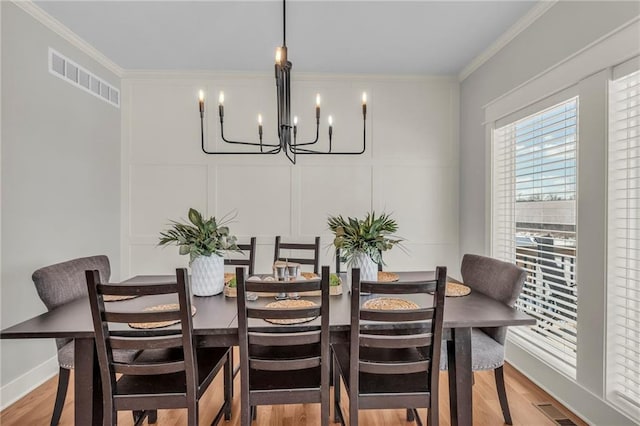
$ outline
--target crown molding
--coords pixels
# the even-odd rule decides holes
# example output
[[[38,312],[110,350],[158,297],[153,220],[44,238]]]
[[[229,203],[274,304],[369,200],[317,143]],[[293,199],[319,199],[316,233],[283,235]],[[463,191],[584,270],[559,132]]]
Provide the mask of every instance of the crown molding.
[[[160,79],[189,80],[187,79],[198,80],[231,79],[237,78],[250,79],[273,79],[273,72],[218,71],[204,70],[159,70],[127,69],[122,76],[123,79],[130,80],[147,80]],[[338,79],[364,81],[403,81],[446,82],[458,82],[456,74],[448,75],[426,75],[408,74],[404,75],[392,74],[361,74],[327,73],[326,74],[307,72],[296,72],[296,74],[292,77],[293,81],[317,80],[324,80],[333,81]]]
[[[29,0],[12,0],[13,3],[48,28],[100,64],[120,78],[124,75],[124,69],[103,54],[94,47],[72,31],[66,26]]]
[[[537,20],[541,16],[557,3],[560,0],[540,0],[539,2],[486,49],[478,55],[468,64],[464,68],[459,74],[458,78],[461,83],[464,80],[471,74],[480,67]]]

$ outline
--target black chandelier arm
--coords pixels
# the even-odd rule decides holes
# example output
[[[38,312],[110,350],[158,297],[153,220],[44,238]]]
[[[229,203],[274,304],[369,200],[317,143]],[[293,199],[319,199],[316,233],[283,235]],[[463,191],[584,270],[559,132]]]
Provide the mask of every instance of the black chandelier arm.
[[[295,148],[301,146],[305,146],[312,145],[318,142],[319,138],[319,119],[320,118],[316,119],[316,135],[314,140],[309,142],[301,143],[296,143],[295,140],[295,131],[294,134],[294,143],[289,145],[291,146],[289,147]]]
[[[224,135],[224,131],[223,120],[220,121],[221,126],[220,131],[221,139],[225,142],[231,144],[243,145],[248,146],[265,147],[269,147],[273,148],[280,147],[280,144],[272,144],[252,142],[235,141],[226,139]]]
[[[204,115],[201,111],[201,147],[202,151],[206,154],[277,154],[282,150],[280,145],[259,144],[255,143],[240,142],[228,141],[223,138],[224,142],[246,145],[256,146],[260,146],[261,150],[260,152],[231,151],[209,151],[205,148],[204,127],[203,121],[204,119]],[[263,151],[262,147],[272,147],[274,148],[267,151]]]
[[[331,137],[329,143],[329,151],[316,151],[311,149],[301,148],[296,148],[295,145],[291,146],[291,150],[294,154],[299,155],[360,155],[364,153],[366,149],[366,120],[363,120],[363,143],[361,151],[345,152],[336,152],[332,151],[331,142]]]

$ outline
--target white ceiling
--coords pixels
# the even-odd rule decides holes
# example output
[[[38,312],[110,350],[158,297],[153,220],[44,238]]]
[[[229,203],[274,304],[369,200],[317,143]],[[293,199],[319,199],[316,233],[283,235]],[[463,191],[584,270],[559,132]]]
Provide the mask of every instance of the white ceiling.
[[[457,74],[529,10],[536,2],[530,1],[298,1],[287,2],[287,43],[295,71],[333,73],[413,74]],[[64,24],[124,69],[167,70],[205,70],[264,72],[271,71],[276,47],[282,44],[282,3],[277,1],[36,1],[37,5]]]

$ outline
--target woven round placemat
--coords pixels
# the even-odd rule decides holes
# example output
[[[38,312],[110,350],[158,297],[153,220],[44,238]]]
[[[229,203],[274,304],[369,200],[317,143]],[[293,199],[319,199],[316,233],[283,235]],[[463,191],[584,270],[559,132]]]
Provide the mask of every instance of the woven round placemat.
[[[308,300],[300,299],[295,300],[281,300],[269,303],[264,307],[269,308],[304,308],[313,307],[317,304]],[[317,317],[310,317],[306,318],[282,319],[265,319],[265,321],[275,324],[284,325],[298,324],[308,322],[313,320]]]
[[[380,282],[394,282],[399,280],[399,275],[395,273],[382,271],[378,271],[378,275],[377,280]]]
[[[152,329],[165,327],[176,324],[180,322],[180,320],[173,320],[171,321],[150,322],[144,323],[129,323],[130,327],[138,329]],[[174,303],[172,304],[163,304],[147,307],[143,309],[147,312],[152,311],[170,311],[179,309],[179,305]],[[191,305],[192,316],[196,314],[196,307]]]
[[[380,297],[365,301],[362,306],[363,309],[380,310],[402,310],[419,309],[419,306],[414,302],[402,299],[394,298]]]
[[[458,283],[447,282],[446,287],[446,291],[445,295],[448,297],[459,297],[468,295],[471,291],[471,288],[465,285]]]
[[[103,298],[104,302],[112,302],[128,300],[138,297],[139,296],[133,295],[104,295]]]

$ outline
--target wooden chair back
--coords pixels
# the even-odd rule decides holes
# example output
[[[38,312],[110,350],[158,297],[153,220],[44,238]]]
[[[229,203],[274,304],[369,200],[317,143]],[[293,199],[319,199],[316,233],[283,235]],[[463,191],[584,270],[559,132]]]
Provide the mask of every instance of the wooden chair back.
[[[320,237],[315,237],[314,243],[297,243],[281,242],[281,236],[276,236],[275,238],[274,261],[285,259],[290,262],[294,262],[303,265],[312,265],[314,273],[319,274],[320,270]],[[283,256],[280,250],[303,251],[312,252],[312,257],[297,257]]]
[[[196,400],[197,379],[194,347],[192,329],[191,305],[186,268],[176,269],[176,283],[164,283],[139,285],[102,284],[97,270],[86,271],[87,284],[96,338],[96,343],[104,396],[105,411],[124,409],[129,405],[134,409],[138,409],[141,400],[149,397],[153,402],[152,408],[164,408],[163,405],[173,406],[181,400],[185,407]],[[126,395],[116,394],[116,375],[154,376],[175,373],[184,372],[186,379],[186,392],[182,394],[173,393],[165,395],[165,403],[160,402],[156,394],[150,395]],[[118,296],[136,296],[171,295],[177,295],[178,309],[163,311],[144,311],[126,312],[108,309],[103,297],[107,295]],[[113,356],[113,349],[121,349],[142,351],[149,350],[178,350],[180,356],[160,362],[144,362],[137,358],[130,363],[116,362]],[[142,329],[138,330],[122,326],[131,323],[148,323],[180,320],[179,327],[163,329],[161,335]]]
[[[323,266],[321,277],[316,279],[293,281],[247,281],[242,267],[236,270],[238,289],[238,320],[241,380],[242,415],[247,417],[249,408],[258,405],[284,404],[322,402],[324,415],[328,423],[330,346],[329,337],[329,266]],[[320,291],[321,295],[317,306],[297,308],[266,308],[263,303],[246,302],[246,292],[263,293],[298,292],[301,296],[310,291]],[[285,320],[313,318],[318,316],[320,324],[315,323],[298,326],[278,325],[260,327],[260,331],[254,330],[248,322],[252,319],[264,320],[269,319]],[[255,384],[266,378],[273,381],[268,384],[268,390],[263,386]],[[291,378],[297,376],[300,380],[292,381],[305,384],[299,387],[292,382]],[[287,384],[291,383],[291,388],[284,388],[280,380]],[[271,377],[268,373],[277,373]]]
[[[439,364],[441,348],[446,281],[446,267],[438,267],[434,280],[387,283],[360,281],[360,269],[353,269],[352,276],[350,350],[350,363],[349,367],[351,402],[359,396],[359,373],[367,373],[381,375],[398,375],[424,372],[427,376],[431,395],[437,397]],[[421,306],[417,309],[399,310],[378,310],[361,308],[360,292],[369,293],[377,296],[407,296]],[[418,361],[414,358],[407,359],[403,357],[407,349],[417,350],[423,355]],[[393,324],[393,329],[382,331],[374,327],[376,323]],[[377,352],[384,352],[384,359],[380,359]]]
[[[246,244],[237,244],[239,249],[242,250],[244,254],[244,258],[224,258],[224,265],[241,266],[246,266],[248,270],[248,273],[251,277],[255,272],[256,244],[256,237],[251,237],[250,242]]]

